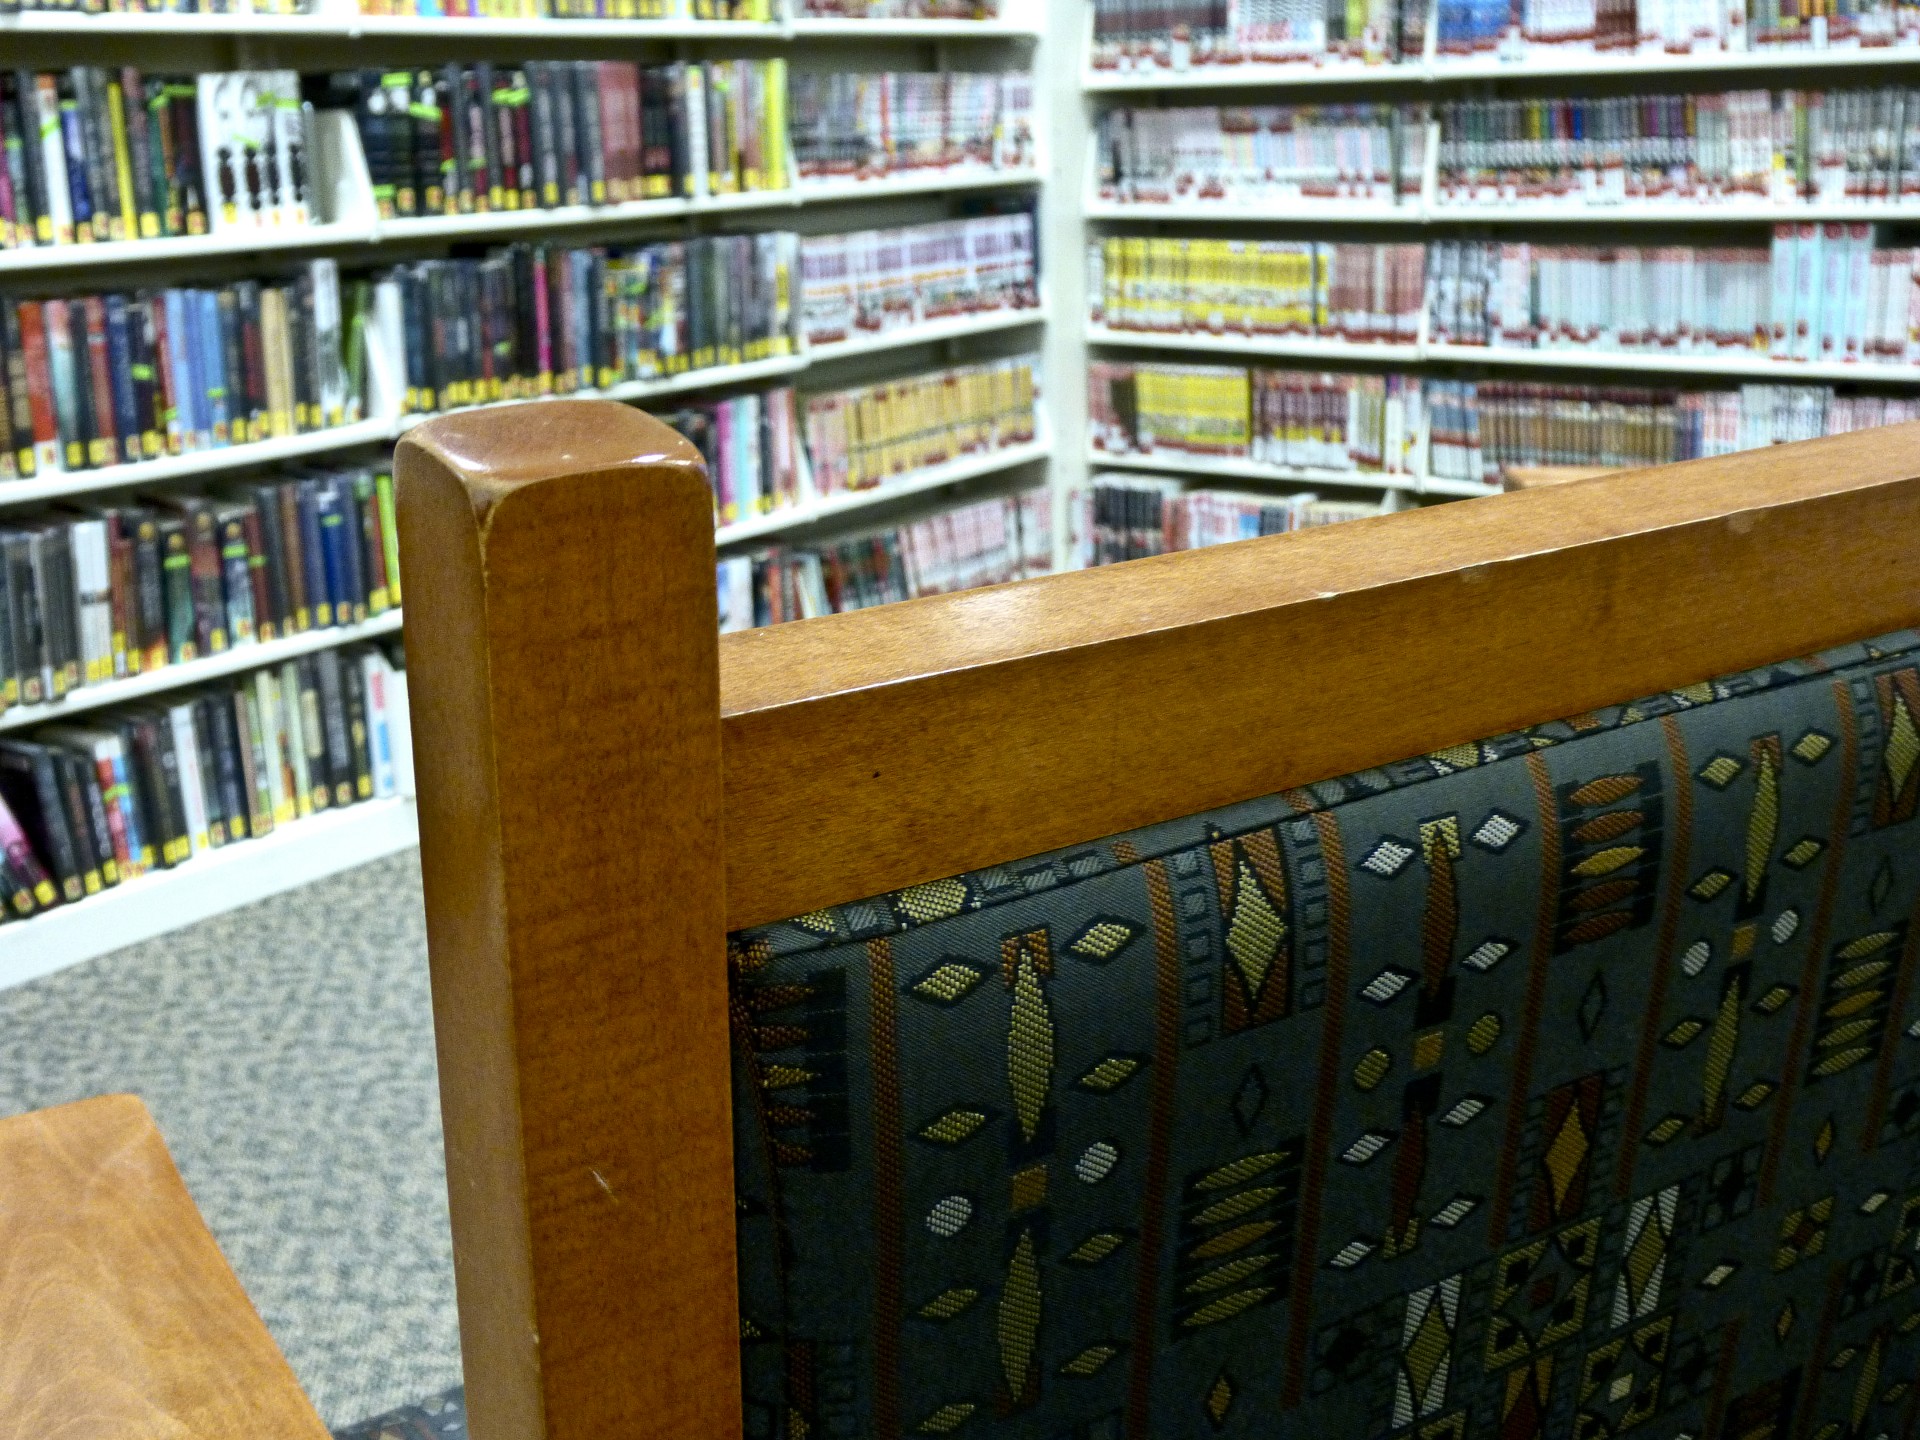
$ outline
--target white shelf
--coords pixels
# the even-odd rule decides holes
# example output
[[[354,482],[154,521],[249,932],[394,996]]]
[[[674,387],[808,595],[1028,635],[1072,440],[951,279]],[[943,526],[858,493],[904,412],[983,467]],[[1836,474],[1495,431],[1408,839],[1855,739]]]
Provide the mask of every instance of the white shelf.
[[[1357,343],[1309,336],[1181,333],[1121,330],[1098,325],[1087,328],[1087,339],[1090,344],[1191,352],[1290,357],[1322,363],[1345,361],[1366,361],[1378,363],[1415,363],[1421,358],[1422,348],[1418,343]]]
[[[368,243],[378,237],[367,227],[354,224],[318,224],[248,231],[226,231],[207,235],[21,248],[0,250],[0,275],[47,270],[201,259],[210,255],[253,254],[350,246]]]
[[[1036,426],[1035,440],[996,450],[967,455],[926,470],[893,479],[869,489],[847,491],[721,527],[716,530],[716,546],[726,547],[794,530],[982,476],[1006,470],[1047,458],[1053,450],[1043,418]]]
[[[1086,204],[1083,212],[1089,220],[1122,221],[1197,221],[1215,223],[1365,223],[1420,224],[1427,218],[1418,197],[1410,197],[1398,205],[1388,202],[1305,198],[1248,203],[1223,200],[1211,201],[1133,202],[1097,199]]]
[[[1787,384],[1814,382],[1849,381],[1920,386],[1920,366],[1856,362],[1794,362],[1746,352],[1666,355],[1590,350],[1522,350],[1429,342],[1424,349],[1426,359],[1523,369],[1609,370],[1631,373],[1775,381]]]
[[[788,23],[788,33],[795,39],[813,38],[1004,39],[1038,39],[1039,29],[1031,23],[1007,19],[972,20],[893,18],[799,17]]]
[[[8,988],[417,845],[417,812],[411,797],[365,801],[279,826],[264,837],[231,843],[191,859],[170,870],[157,870],[80,901],[0,926],[0,988]]]
[[[237,37],[349,39],[384,37],[457,37],[530,40],[617,39],[633,41],[716,38],[720,39],[787,39],[788,29],[779,23],[682,20],[575,20],[531,17],[506,19],[414,16],[133,13],[90,14],[67,11],[29,11],[0,20],[0,36],[10,32],[59,35],[233,36]]]
[[[801,180],[795,187],[799,204],[812,204],[957,191],[974,191],[1039,185],[1044,177],[1037,167],[994,169],[970,166],[950,169],[911,170],[862,180]]]
[[[74,472],[55,472],[31,479],[0,483],[0,508],[125,488],[256,465],[263,465],[388,441],[395,434],[391,420],[377,419],[266,441],[200,450],[148,461]]]
[[[1279,465],[1242,458],[1171,454],[1113,454],[1089,448],[1088,463],[1091,470],[1116,469],[1171,473],[1220,479],[1236,479],[1295,485],[1328,485],[1385,492],[1394,491],[1416,493],[1422,488],[1420,477],[1403,474],[1389,474]]]
[[[1610,205],[1544,201],[1525,201],[1497,204],[1438,203],[1426,208],[1421,218],[1427,221],[1481,224],[1537,223],[1674,224],[1722,223],[1909,222],[1920,220],[1920,203],[1864,202],[1781,204],[1689,198],[1664,201],[1633,201]]]
[[[1437,82],[1499,78],[1705,74],[1796,69],[1913,67],[1920,64],[1920,46],[1885,46],[1873,48],[1774,48],[1742,52],[1717,51],[1688,54],[1597,53],[1541,48],[1516,61],[1490,55],[1467,57],[1435,57],[1421,67],[1425,78]]]
[[[1043,306],[1027,309],[1008,309],[951,317],[927,323],[874,333],[862,333],[840,342],[811,345],[805,350],[810,363],[820,363],[849,357],[867,355],[915,345],[933,343],[1042,324],[1048,321],[1048,310]]]
[[[216,654],[121,679],[75,689],[60,700],[13,707],[0,713],[0,732],[12,732],[40,724],[57,722],[97,709],[134,702],[153,695],[273,665],[299,656],[401,631],[401,611],[392,610],[359,624],[311,629],[282,639],[238,645]]]
[[[1113,94],[1249,89],[1276,90],[1419,85],[1504,78],[1542,78],[1592,76],[1705,75],[1759,71],[1813,70],[1837,68],[1888,69],[1920,67],[1920,46],[1887,46],[1874,48],[1777,48],[1746,52],[1705,52],[1686,55],[1652,54],[1607,54],[1540,48],[1515,61],[1494,56],[1438,57],[1425,61],[1373,64],[1354,62],[1203,65],[1184,70],[1124,71],[1086,68],[1081,85],[1088,93]]]

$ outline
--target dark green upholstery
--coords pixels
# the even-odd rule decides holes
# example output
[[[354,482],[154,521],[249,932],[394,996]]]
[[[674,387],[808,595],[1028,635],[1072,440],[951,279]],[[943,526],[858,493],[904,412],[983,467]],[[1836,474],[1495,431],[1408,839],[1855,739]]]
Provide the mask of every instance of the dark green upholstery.
[[[792,1440],[929,1433],[1031,1440],[1237,1436],[1726,1440],[1905,1440],[1920,1402],[1920,999],[1913,984],[1920,877],[1920,636],[1902,634],[734,936],[739,1224],[748,1436]]]

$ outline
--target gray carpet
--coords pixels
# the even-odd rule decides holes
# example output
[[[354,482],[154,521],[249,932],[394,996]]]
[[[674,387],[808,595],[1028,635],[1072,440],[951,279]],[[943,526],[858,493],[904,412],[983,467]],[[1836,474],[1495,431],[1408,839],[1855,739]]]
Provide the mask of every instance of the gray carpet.
[[[336,1427],[440,1393],[459,1381],[458,1347],[417,855],[412,851],[15,989],[0,991],[0,1115],[110,1092],[134,1092],[147,1101],[206,1220],[325,1421]]]

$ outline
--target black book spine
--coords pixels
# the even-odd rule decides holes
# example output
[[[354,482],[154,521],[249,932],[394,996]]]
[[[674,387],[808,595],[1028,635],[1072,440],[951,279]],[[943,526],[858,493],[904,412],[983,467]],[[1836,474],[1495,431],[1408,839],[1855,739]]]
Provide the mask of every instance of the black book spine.
[[[172,664],[194,659],[200,652],[196,632],[191,547],[187,524],[183,519],[170,516],[157,522],[156,530],[161,560],[168,657]]]
[[[219,341],[229,413],[229,431],[233,444],[269,438],[252,423],[247,406],[245,353],[241,322],[239,293],[236,287],[229,285],[218,290],[216,302],[220,334]]]
[[[214,721],[209,709],[216,703],[209,696],[201,696],[191,702],[191,731],[195,743],[202,802],[207,821],[206,841],[210,848],[224,847],[229,837],[229,815],[219,777],[220,773]]]
[[[198,703],[210,737],[214,764],[214,779],[220,794],[220,811],[225,823],[225,833],[228,840],[242,840],[250,834],[249,817],[250,811],[240,752],[240,740],[228,692],[217,692],[203,697]]]
[[[335,505],[337,550],[340,557],[343,589],[342,606],[350,608],[350,616],[335,615],[337,623],[345,623],[349,618],[356,623],[366,620],[368,595],[362,551],[360,514],[353,477],[341,474],[330,481]]]
[[[415,187],[414,124],[410,111],[410,73],[403,71],[383,73],[378,80],[384,94],[390,181],[393,188],[394,212],[402,218],[418,214],[418,198]]]
[[[442,68],[436,86],[438,101],[443,110],[449,156],[443,158],[442,179],[448,213],[467,213],[473,210],[472,180],[468,166],[469,146],[465,83],[459,65],[450,64]]]
[[[560,61],[551,63],[547,73],[550,90],[550,106],[555,118],[557,154],[562,203],[569,206],[585,204],[587,198],[582,187],[582,162],[579,130],[576,121],[576,72],[582,62]]]
[[[159,865],[172,863],[171,857],[163,855],[163,813],[156,797],[157,764],[153,763],[143,737],[141,717],[128,716],[114,727],[120,739],[126,769],[128,798],[140,840],[137,862],[143,874]]]
[[[296,282],[287,288],[288,345],[291,361],[294,428],[298,434],[324,427],[324,417],[319,399],[312,282],[310,274],[302,274]]]
[[[332,801],[337,807],[352,804],[354,793],[354,765],[339,650],[320,651],[314,658],[318,678],[320,703],[325,732],[328,772],[332,789]]]
[[[77,300],[66,305],[69,341],[73,364],[73,382],[71,394],[76,431],[68,443],[69,460],[74,457],[76,445],[89,466],[96,464],[96,443],[101,437],[101,431],[95,412],[84,304]]]
[[[445,207],[441,165],[441,114],[434,77],[431,71],[419,70],[413,76],[409,114],[412,126],[412,150],[413,178],[419,214],[440,215]]]
[[[255,486],[253,500],[261,529],[263,555],[272,620],[281,635],[292,633],[293,611],[283,528],[281,524],[277,485]]]
[[[32,536],[23,532],[11,532],[4,536],[11,625],[19,695],[22,703],[40,703],[47,698],[45,638],[32,562]]]
[[[54,240],[46,176],[39,141],[39,128],[34,79],[29,71],[11,72],[0,95],[12,117],[14,129],[20,137],[19,169],[25,184],[25,196],[32,220],[32,233],[36,244],[50,244]]]
[[[341,655],[339,665],[345,704],[347,735],[352,764],[354,798],[360,800],[371,799],[373,792],[373,776],[368,730],[364,672],[360,662],[363,652],[350,650]]]
[[[45,747],[21,741],[0,742],[0,793],[25,831],[33,848],[46,861],[63,899],[71,904],[85,896],[80,859],[51,755]]]
[[[506,182],[501,145],[500,113],[495,94],[495,76],[491,63],[478,62],[473,71],[479,98],[482,134],[478,137],[484,147],[486,187],[489,209],[497,211],[506,207]]]
[[[117,876],[110,839],[105,832],[104,810],[100,813],[97,830],[87,794],[92,790],[94,805],[99,805],[98,793],[79,758],[66,751],[49,747],[48,755],[55,774],[69,831],[73,837],[83,894],[96,895],[110,882],[108,875]]]
[[[308,765],[311,807],[315,812],[329,808],[332,802],[334,779],[330,765],[330,747],[315,655],[299,657],[297,664],[301,729]]]
[[[218,517],[219,538],[226,625],[230,644],[243,644],[254,640],[258,617],[254,613],[251,565],[251,548],[246,532],[245,509],[241,507],[223,508]]]
[[[148,722],[152,728],[154,751],[158,762],[168,821],[167,837],[176,864],[191,857],[192,851],[192,837],[187,818],[180,760],[176,748],[172,727],[165,715],[148,716]]]
[[[581,61],[575,68],[574,103],[579,144],[586,176],[585,189],[588,203],[596,205],[607,203],[605,150],[600,120],[599,62]]]

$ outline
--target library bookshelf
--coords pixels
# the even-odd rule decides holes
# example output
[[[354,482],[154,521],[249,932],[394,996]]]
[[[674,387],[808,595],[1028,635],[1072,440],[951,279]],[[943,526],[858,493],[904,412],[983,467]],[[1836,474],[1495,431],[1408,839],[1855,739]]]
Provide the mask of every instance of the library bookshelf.
[[[510,19],[367,15],[331,0],[303,15],[32,11],[0,17],[0,43],[13,65],[48,71],[83,63],[180,72],[265,68],[316,71],[532,58],[678,60],[787,56],[792,70],[1039,70],[1049,24],[1039,0],[1005,0],[995,20],[811,18],[776,0],[772,21]],[[1012,169],[973,163],[822,182],[786,175],[784,184],[743,194],[383,219],[358,129],[344,112],[320,112],[314,137],[315,224],[281,230],[0,251],[0,291],[43,296],[262,274],[322,256],[365,269],[523,239],[590,245],[769,230],[830,234],[983,213],[1006,200],[1033,204],[1048,224],[1050,109],[1039,96],[1036,164]],[[418,835],[410,798],[373,799],[295,822],[0,928],[0,987],[14,985],[411,846]],[[827,390],[1040,348],[1051,325],[1045,300],[1038,308],[968,313],[812,348],[796,335],[791,354],[577,392],[660,406],[789,383]],[[819,541],[1036,481],[1057,449],[1041,383],[1033,439],[897,476],[865,490],[815,495],[802,457],[802,499],[717,529],[722,553],[739,553],[799,536]],[[201,480],[239,479],[281,465],[375,456],[426,416],[399,412],[392,396],[353,424],[97,469],[49,472],[0,486],[0,524],[15,522],[50,504],[165,491]],[[313,630],[78,689],[57,701],[0,711],[0,735],[30,735],[36,726],[146,703],[307,654],[401,635],[398,608],[353,625]]]

